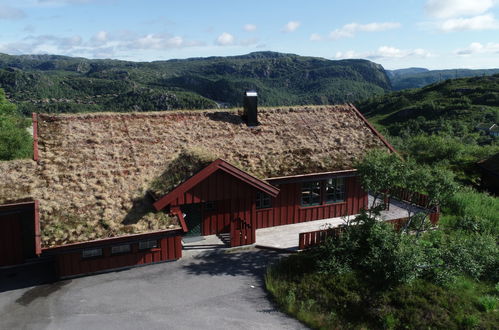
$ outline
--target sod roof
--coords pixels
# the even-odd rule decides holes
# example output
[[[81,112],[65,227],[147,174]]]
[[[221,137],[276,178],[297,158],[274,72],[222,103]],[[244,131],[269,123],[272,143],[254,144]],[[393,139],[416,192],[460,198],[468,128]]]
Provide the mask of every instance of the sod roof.
[[[152,189],[161,194],[166,193],[211,160],[221,158],[257,177],[263,178],[351,169],[369,148],[387,148],[381,138],[374,133],[351,106],[311,106],[259,109],[259,126],[251,128],[245,125],[237,111],[224,110],[155,112],[145,113],[95,113],[72,115],[38,115],[39,160],[30,188],[31,197],[40,199],[40,217],[42,229],[42,245],[49,246],[85,241],[92,239],[178,227],[177,220],[162,213],[154,213],[146,192]]]

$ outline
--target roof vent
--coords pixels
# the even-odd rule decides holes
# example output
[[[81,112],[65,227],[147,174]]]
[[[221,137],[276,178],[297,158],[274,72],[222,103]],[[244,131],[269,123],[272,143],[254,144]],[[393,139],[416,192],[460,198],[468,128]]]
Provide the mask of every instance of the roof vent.
[[[254,126],[258,126],[258,121],[257,98],[257,92],[254,90],[249,90],[244,93],[244,110],[242,118],[246,122],[247,126],[253,127]]]

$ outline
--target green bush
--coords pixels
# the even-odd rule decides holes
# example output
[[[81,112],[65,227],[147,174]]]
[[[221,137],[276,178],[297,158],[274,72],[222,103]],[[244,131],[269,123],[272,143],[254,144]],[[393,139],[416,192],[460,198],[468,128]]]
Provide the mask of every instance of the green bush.
[[[18,158],[26,158],[31,156],[32,150],[32,138],[26,129],[29,126],[29,122],[18,113],[16,107],[6,99],[3,90],[0,89],[0,160],[10,160]]]
[[[421,261],[422,255],[416,237],[398,234],[390,224],[378,221],[371,215],[364,211],[356,220],[353,225],[347,227],[339,238],[330,238],[325,243],[315,248],[312,253],[316,254],[319,271],[329,274],[343,274],[353,271],[357,272],[359,276],[376,287],[383,287],[411,281],[418,277],[419,273],[418,265]]]

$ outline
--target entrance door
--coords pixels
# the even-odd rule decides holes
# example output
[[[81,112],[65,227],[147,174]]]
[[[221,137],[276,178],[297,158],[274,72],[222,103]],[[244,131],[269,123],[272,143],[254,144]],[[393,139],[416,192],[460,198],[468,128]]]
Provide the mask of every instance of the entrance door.
[[[12,214],[8,215],[4,215],[0,216],[0,266],[18,264],[23,262],[22,241],[22,231],[20,218],[18,214]]]
[[[180,210],[185,214],[184,218],[187,226],[188,231],[184,236],[201,236],[202,232],[202,219],[201,204],[196,204],[183,205]]]

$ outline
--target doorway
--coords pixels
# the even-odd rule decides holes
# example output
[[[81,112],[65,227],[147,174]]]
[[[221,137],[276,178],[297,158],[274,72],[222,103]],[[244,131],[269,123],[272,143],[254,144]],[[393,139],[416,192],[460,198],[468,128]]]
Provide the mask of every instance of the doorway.
[[[191,204],[181,206],[181,211],[185,214],[184,218],[187,226],[188,232],[183,236],[190,237],[194,237],[201,236],[202,232],[202,216],[201,203]]]

